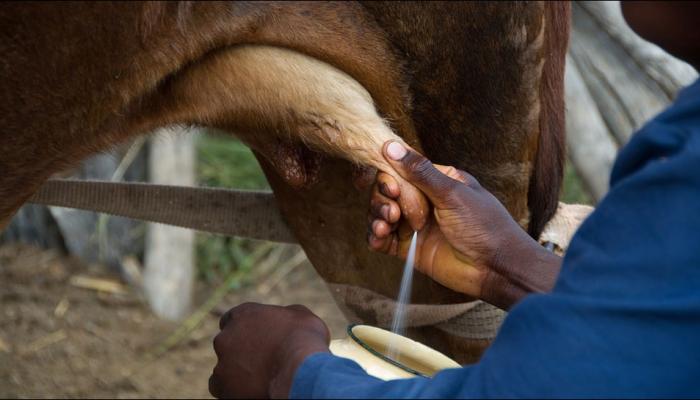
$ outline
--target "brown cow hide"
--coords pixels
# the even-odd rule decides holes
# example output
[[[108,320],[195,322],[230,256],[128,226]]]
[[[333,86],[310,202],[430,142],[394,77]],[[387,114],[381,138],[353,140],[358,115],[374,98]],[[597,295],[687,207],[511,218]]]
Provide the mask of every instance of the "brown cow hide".
[[[201,68],[237,46],[250,44],[285,48],[337,68],[366,90],[380,115],[399,136],[435,161],[468,170],[503,202],[514,217],[536,237],[556,209],[563,163],[563,72],[568,26],[568,4],[547,2],[439,3],[204,2],[158,3],[46,3],[5,3],[0,11],[0,124],[0,227],[50,175],[73,165],[89,155],[161,126],[177,123],[204,125],[233,130],[259,117],[260,110],[246,110],[245,104],[223,101],[240,95],[215,82],[237,67],[227,64],[214,70]],[[323,158],[312,151],[294,134],[294,124],[285,124],[288,138],[269,130],[269,120],[256,132],[248,131],[248,142],[263,138],[258,157],[278,198],[281,209],[318,272],[329,282],[363,287],[390,298],[396,297],[401,271],[399,260],[367,251],[365,240],[368,189],[358,190],[350,184],[353,174],[352,153],[332,152]],[[467,341],[429,327],[412,330],[410,334],[464,361],[473,361],[487,341]],[[414,282],[412,302],[433,304],[462,303],[469,300],[418,274]],[[196,78],[219,90],[203,96],[200,85],[178,92],[199,69],[208,73]],[[279,175],[291,167],[301,174]]]

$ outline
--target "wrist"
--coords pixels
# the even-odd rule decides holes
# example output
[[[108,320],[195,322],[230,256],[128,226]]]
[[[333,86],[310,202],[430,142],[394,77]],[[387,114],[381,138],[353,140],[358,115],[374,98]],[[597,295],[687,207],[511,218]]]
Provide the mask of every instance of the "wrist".
[[[509,272],[511,279],[530,293],[545,293],[550,292],[553,288],[560,271],[562,257],[548,250],[536,241],[527,236],[526,240],[522,244],[520,256],[511,261]]]
[[[283,350],[279,352],[278,362],[275,363],[275,369],[270,380],[268,391],[270,398],[288,398],[297,370],[310,355],[318,353],[329,353],[330,351],[327,345],[321,345],[319,344],[299,346],[294,344],[285,346]]]
[[[551,291],[557,279],[561,265],[561,257],[545,249],[522,231],[522,235],[516,235],[500,245],[490,267],[490,273],[484,283],[484,300],[504,309],[508,309],[528,294],[535,293],[545,293]]]

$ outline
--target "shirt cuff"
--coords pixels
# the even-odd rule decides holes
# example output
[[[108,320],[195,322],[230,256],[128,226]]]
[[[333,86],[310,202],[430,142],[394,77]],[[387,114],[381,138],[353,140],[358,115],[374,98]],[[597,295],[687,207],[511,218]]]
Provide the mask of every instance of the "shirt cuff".
[[[322,375],[322,371],[343,371],[347,377],[348,372],[359,377],[369,377],[363,369],[358,364],[351,360],[335,356],[329,353],[322,352],[320,353],[315,353],[307,357],[297,369],[292,383],[292,387],[289,394],[289,398],[308,398],[319,397],[314,395],[317,390],[317,380]]]

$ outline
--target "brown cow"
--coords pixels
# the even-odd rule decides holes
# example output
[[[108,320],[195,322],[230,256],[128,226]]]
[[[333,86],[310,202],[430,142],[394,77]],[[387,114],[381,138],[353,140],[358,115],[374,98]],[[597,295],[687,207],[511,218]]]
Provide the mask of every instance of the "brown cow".
[[[569,4],[548,2],[514,3],[333,3],[307,2],[49,3],[5,3],[0,10],[0,89],[0,227],[53,174],[129,138],[172,123],[206,125],[236,133],[255,149],[289,224],[321,276],[330,283],[359,287],[395,299],[401,272],[398,260],[368,251],[365,242],[365,218],[369,191],[352,188],[353,163],[384,169],[377,144],[396,134],[435,161],[467,170],[498,197],[520,224],[536,237],[556,209],[563,168],[563,71],[569,21]],[[463,361],[475,360],[487,340],[458,340],[445,332],[424,326],[409,333]],[[436,304],[462,303],[469,300],[420,275],[414,281],[412,302]],[[370,323],[377,323],[377,316],[364,309],[349,310]],[[362,108],[371,124],[352,114]],[[278,86],[271,86],[266,78],[276,73]],[[345,93],[333,109],[335,93]],[[308,110],[325,105],[324,111]]]

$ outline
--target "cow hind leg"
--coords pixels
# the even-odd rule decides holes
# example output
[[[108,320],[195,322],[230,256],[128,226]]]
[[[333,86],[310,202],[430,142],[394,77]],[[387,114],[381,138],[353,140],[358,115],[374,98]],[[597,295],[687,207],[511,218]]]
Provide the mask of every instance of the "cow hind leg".
[[[329,64],[291,50],[269,46],[245,45],[227,49],[201,62],[178,76],[169,90],[171,99],[181,99],[173,107],[172,112],[177,115],[187,115],[187,119],[195,117],[200,124],[213,125],[235,133],[245,142],[266,157],[284,178],[292,185],[299,185],[299,177],[317,164],[299,159],[303,151],[294,150],[299,146],[324,154],[341,158],[362,166],[370,166],[393,175],[402,187],[404,211],[413,216],[425,209],[425,199],[417,190],[402,179],[384,159],[381,153],[382,144],[389,140],[404,141],[392,131],[389,122],[380,116],[369,93],[353,78]],[[206,106],[195,110],[186,107],[193,104]]]
[[[8,192],[0,208],[0,217],[5,224],[19,206],[31,195],[48,176],[100,149],[122,142],[140,133],[171,124],[193,124],[217,127],[235,133],[245,142],[269,159],[287,181],[294,186],[306,183],[300,176],[317,168],[318,160],[303,160],[303,155],[314,154],[304,149],[349,160],[359,166],[369,166],[392,174],[400,184],[407,200],[403,205],[409,214],[422,210],[425,199],[399,176],[381,156],[381,147],[386,140],[404,141],[391,130],[389,122],[380,116],[369,93],[353,78],[329,64],[291,50],[271,46],[245,45],[226,49],[195,63],[171,77],[168,84],[144,99],[142,107],[129,113],[119,125],[122,129],[112,132],[94,132],[82,143],[77,143],[63,154],[57,155],[50,165],[37,173],[30,173],[36,166],[22,165],[15,167],[14,171],[23,171],[24,179],[19,187],[10,183],[1,185]]]

